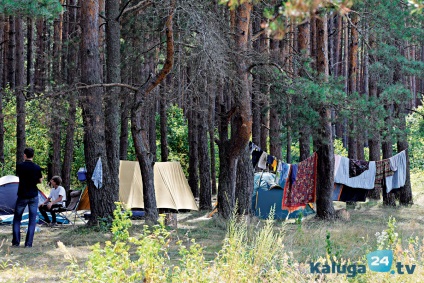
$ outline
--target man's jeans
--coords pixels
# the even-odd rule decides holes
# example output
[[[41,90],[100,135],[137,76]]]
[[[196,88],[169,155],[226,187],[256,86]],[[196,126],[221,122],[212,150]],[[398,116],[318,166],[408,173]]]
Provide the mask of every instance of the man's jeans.
[[[38,205],[39,200],[37,195],[36,197],[27,199],[21,198],[18,197],[15,208],[13,223],[13,236],[12,245],[19,246],[20,242],[20,225],[24,211],[27,205],[28,205],[29,218],[28,229],[26,234],[25,247],[32,247],[34,235],[36,224],[37,211]]]

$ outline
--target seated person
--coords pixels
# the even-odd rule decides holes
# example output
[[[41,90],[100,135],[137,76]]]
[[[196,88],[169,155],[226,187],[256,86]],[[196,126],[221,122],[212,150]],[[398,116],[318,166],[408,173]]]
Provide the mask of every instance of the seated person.
[[[56,225],[56,213],[52,209],[66,206],[65,205],[66,197],[66,192],[64,188],[60,186],[62,179],[58,176],[53,176],[50,182],[52,188],[48,197],[44,203],[39,206],[39,210],[48,225]],[[51,213],[52,219],[51,224],[47,212]]]

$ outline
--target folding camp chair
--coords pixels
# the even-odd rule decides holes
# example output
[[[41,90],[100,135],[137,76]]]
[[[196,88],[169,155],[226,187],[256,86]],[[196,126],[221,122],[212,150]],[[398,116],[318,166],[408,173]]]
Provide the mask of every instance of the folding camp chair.
[[[70,196],[70,200],[68,201],[68,205],[65,207],[54,208],[53,211],[57,213],[63,217],[69,220],[74,227],[77,217],[81,220],[85,223],[86,223],[85,219],[78,214],[78,206],[82,196],[83,191],[81,190],[74,190],[76,191],[71,191]],[[69,219],[73,216],[72,215],[74,216],[74,220]],[[67,213],[66,215],[64,214]]]

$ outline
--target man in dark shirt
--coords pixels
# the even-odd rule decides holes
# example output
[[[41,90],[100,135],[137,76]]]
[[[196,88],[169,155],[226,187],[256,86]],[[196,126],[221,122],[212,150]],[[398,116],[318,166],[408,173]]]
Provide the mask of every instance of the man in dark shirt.
[[[16,169],[16,174],[19,178],[18,195],[14,213],[13,226],[13,235],[12,246],[19,246],[20,242],[20,225],[25,208],[28,204],[29,218],[28,229],[26,234],[25,247],[32,247],[34,234],[36,225],[36,220],[38,204],[38,191],[37,184],[42,182],[42,175],[40,167],[32,161],[34,154],[34,149],[30,148],[26,148],[24,151],[24,162],[18,163]]]

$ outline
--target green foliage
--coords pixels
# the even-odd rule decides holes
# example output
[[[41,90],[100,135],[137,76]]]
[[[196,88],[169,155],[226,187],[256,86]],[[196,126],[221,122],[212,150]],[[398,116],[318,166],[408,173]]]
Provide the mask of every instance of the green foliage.
[[[422,106],[419,106],[416,110],[406,117],[407,127],[409,131],[408,139],[409,149],[408,153],[411,169],[412,171],[423,170],[424,168],[424,111]]]
[[[343,145],[342,141],[338,139],[334,139],[334,154],[339,154],[337,155],[345,156],[345,158],[348,154],[347,150]]]
[[[187,121],[184,115],[183,110],[176,105],[172,105],[167,109],[168,121],[167,136],[168,140],[169,152],[169,161],[176,161],[180,162],[183,169],[187,175],[188,169],[189,160],[188,129]],[[160,141],[159,117],[157,114],[156,118],[157,124],[157,143],[161,142]],[[156,153],[160,156],[160,150]],[[159,145],[157,149],[160,149]]]
[[[124,241],[128,240],[129,236],[129,234],[128,230],[132,225],[131,221],[131,217],[132,213],[131,210],[127,210],[123,211],[123,207],[121,203],[117,202],[115,202],[116,206],[116,210],[115,208],[113,215],[114,215],[114,220],[112,224],[111,230],[113,234],[113,239],[116,241]]]
[[[331,258],[340,259],[343,252],[340,246],[340,245],[335,244],[331,239],[331,235],[329,231],[327,231],[325,243],[326,243],[325,247],[326,249],[327,257]]]
[[[13,15],[27,16],[36,17],[43,17],[47,18],[52,19],[56,17],[63,11],[62,6],[59,0],[36,0],[38,1],[30,0],[0,0],[0,14]]]
[[[400,239],[397,232],[396,231],[396,219],[392,216],[390,216],[387,225],[388,228],[381,233],[377,232],[376,234],[377,240],[377,249],[380,250],[384,250],[386,249],[391,250],[395,250],[398,244],[400,244]]]
[[[48,150],[48,143],[49,129],[47,123],[40,123],[40,121],[45,121],[46,117],[43,110],[45,107],[41,100],[31,100],[26,103],[26,142],[27,146],[33,147],[35,151],[34,161],[45,171],[46,171],[49,159]],[[2,176],[8,174],[15,175],[16,153],[16,100],[10,89],[6,88],[4,91],[3,109],[5,134],[4,137],[4,144],[5,164],[2,165],[1,172]]]

